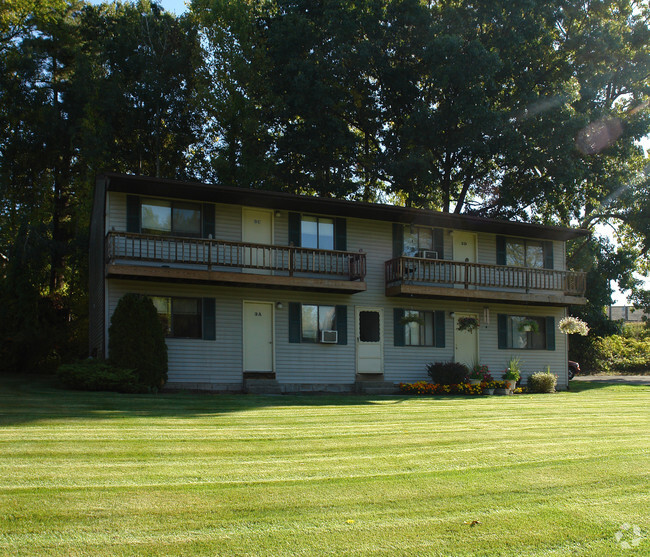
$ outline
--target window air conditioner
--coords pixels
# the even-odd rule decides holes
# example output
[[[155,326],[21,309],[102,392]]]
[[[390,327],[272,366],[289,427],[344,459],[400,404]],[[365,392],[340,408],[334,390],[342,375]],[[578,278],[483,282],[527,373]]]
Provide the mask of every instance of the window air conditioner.
[[[437,251],[427,250],[419,250],[418,253],[418,257],[422,258],[431,259],[439,259]]]
[[[336,330],[322,330],[321,333],[321,343],[337,343],[338,339],[338,335]]]

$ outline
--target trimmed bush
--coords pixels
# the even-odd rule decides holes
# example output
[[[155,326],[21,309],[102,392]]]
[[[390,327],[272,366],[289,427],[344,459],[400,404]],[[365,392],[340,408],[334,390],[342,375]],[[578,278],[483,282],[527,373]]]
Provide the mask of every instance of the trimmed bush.
[[[77,363],[60,365],[56,373],[57,377],[66,387],[79,390],[96,391],[113,391],[127,393],[147,392],[147,386],[138,383],[135,370],[116,367],[103,360],[93,359],[88,359]]]
[[[528,378],[527,385],[528,392],[541,393],[554,393],[557,382],[557,377],[548,370],[544,372],[535,372]]]
[[[162,387],[167,379],[167,368],[168,364],[167,351],[162,325],[152,301],[146,296],[138,294],[126,294],[119,301],[112,317],[109,329],[109,344],[110,362],[115,366],[135,370],[137,381],[154,391]]]
[[[456,362],[438,362],[427,364],[427,371],[431,379],[433,384],[451,385],[466,383],[469,372],[469,368],[464,364]]]

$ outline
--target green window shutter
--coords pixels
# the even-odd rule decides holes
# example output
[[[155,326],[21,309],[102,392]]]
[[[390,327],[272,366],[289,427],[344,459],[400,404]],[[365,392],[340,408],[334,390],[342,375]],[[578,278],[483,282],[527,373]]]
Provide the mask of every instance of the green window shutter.
[[[301,343],[301,304],[293,302],[289,302],[288,313],[289,322],[288,326],[289,332],[289,343]]]
[[[127,232],[138,233],[141,231],[141,218],[140,197],[133,195],[127,195],[126,201],[127,203],[126,211],[127,223]]]
[[[434,229],[433,233],[434,235],[434,249],[438,254],[438,259],[444,259],[444,229]]]
[[[404,314],[404,310],[399,308],[394,308],[394,346],[405,346],[404,324],[403,323]]]
[[[211,236],[215,239],[215,209],[214,205],[208,203],[204,203],[202,207],[203,219],[203,224],[202,237],[207,238]]]
[[[552,316],[550,316],[545,318],[546,324],[546,346],[547,350],[555,350],[555,333],[556,335],[555,326],[555,318]]]
[[[497,318],[498,332],[498,349],[507,349],[507,325],[508,319],[506,314],[498,314]]]
[[[292,245],[296,247],[301,247],[301,217],[299,213],[290,212],[288,216],[288,237],[289,245]]]
[[[337,343],[340,345],[347,345],[347,306],[342,305],[335,306],[336,318],[336,326],[338,334],[338,339]]]
[[[445,311],[435,311],[434,316],[435,346],[438,347],[445,347]]]
[[[497,265],[506,265],[506,241],[505,237],[501,236],[496,236],[496,261]]]
[[[335,231],[334,248],[335,250],[346,251],[347,249],[346,221],[347,219],[341,218],[335,218]]]
[[[544,268],[549,269],[554,269],[553,245],[553,241],[545,241],[543,251],[544,249]]]
[[[203,298],[202,303],[203,340],[216,340],[216,304],[214,298]]]
[[[393,258],[397,258],[402,256],[403,252],[403,224],[393,223]]]

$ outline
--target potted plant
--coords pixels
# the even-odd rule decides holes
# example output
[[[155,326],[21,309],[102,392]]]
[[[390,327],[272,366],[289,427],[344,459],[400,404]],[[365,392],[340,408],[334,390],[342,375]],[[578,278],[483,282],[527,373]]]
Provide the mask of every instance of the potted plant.
[[[469,375],[469,379],[470,385],[478,385],[493,380],[489,372],[487,365],[474,364],[471,370]]]
[[[519,326],[519,332],[531,332],[535,333],[539,332],[539,326],[537,321],[531,319],[523,320]]]
[[[474,317],[467,316],[465,317],[459,317],[457,323],[457,331],[465,331],[472,332],[479,327],[479,323],[478,319]]]
[[[520,362],[518,358],[514,357],[510,359],[507,368],[503,375],[503,379],[506,384],[506,388],[510,390],[515,390],[517,381],[521,378]]]
[[[498,385],[497,381],[491,380],[490,381],[486,381],[482,384],[483,386],[483,394],[486,395],[493,395]]]
[[[415,323],[420,325],[424,324],[422,319],[420,318],[418,314],[414,312],[409,312],[411,313],[406,313],[400,320],[401,325],[406,325],[411,323]]]

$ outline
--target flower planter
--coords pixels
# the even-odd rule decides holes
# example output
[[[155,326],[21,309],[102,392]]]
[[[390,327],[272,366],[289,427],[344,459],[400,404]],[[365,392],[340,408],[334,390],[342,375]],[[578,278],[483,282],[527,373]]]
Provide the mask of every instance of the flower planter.
[[[516,385],[517,381],[515,380],[505,380],[506,386],[506,388],[512,391],[516,388]]]
[[[494,395],[506,395],[510,394],[509,390],[505,388],[497,388],[495,389],[494,390]]]
[[[483,390],[483,394],[486,395],[493,395],[495,390],[494,388],[484,388]]]
[[[481,384],[481,379],[469,379],[469,384],[472,386],[476,386]]]

